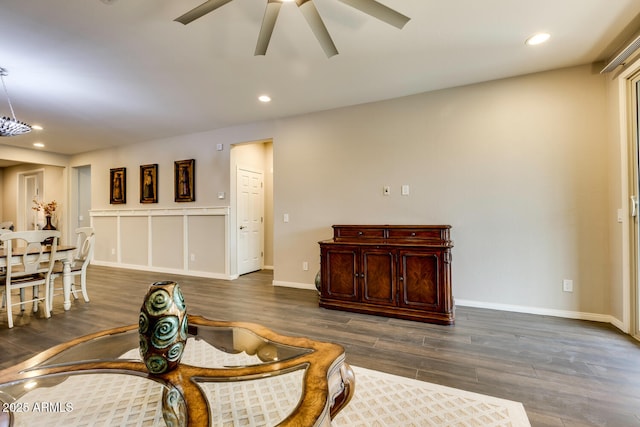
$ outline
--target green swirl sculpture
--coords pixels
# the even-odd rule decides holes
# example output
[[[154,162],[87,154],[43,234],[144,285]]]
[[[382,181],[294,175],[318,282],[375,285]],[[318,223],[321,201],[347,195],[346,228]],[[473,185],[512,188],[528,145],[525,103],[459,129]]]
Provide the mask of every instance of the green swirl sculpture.
[[[182,356],[187,339],[188,323],[186,308],[183,295],[178,284],[170,281],[151,283],[142,305],[139,316],[139,328],[140,354],[149,372],[157,375],[165,373],[177,367]]]

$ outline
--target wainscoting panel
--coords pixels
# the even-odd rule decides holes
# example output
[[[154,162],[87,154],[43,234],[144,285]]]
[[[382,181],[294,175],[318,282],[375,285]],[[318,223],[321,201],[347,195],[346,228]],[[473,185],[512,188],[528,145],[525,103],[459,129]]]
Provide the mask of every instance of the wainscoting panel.
[[[96,247],[94,255],[94,263],[98,265],[225,279],[231,279],[229,260],[229,208],[225,207],[206,208],[94,210],[90,212],[91,223],[96,233]]]
[[[96,243],[94,251],[94,260],[98,260],[110,263],[118,263],[118,237],[118,224],[114,217],[92,217],[91,222],[96,234]]]
[[[151,218],[151,237],[152,251],[150,255],[150,264],[156,267],[160,267],[178,269],[183,269],[185,265],[184,260],[185,246],[182,216],[155,216]]]
[[[210,273],[217,272],[226,272],[225,267],[227,263],[227,257],[224,249],[226,246],[226,217],[198,216],[190,216],[188,219],[188,239],[190,251],[189,256],[189,269],[193,271],[198,271]]]
[[[126,236],[130,237],[121,240],[120,251],[121,254],[120,261],[125,264],[136,265],[148,265],[148,259],[149,247],[148,242],[149,238],[148,223],[148,218],[144,217],[128,217],[120,217],[120,236]]]

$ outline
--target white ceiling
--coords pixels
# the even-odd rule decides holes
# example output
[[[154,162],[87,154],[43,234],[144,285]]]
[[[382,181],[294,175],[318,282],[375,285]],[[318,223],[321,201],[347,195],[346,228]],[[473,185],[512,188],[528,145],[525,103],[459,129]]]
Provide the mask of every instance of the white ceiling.
[[[69,154],[252,122],[386,99],[432,90],[605,60],[640,27],[640,0],[378,0],[382,3],[412,18],[401,31],[336,0],[313,0],[341,54],[327,59],[295,3],[283,4],[266,57],[253,55],[267,0],[235,0],[186,26],[172,20],[205,0],[2,0],[0,7],[0,65],[10,72],[5,81],[18,119],[46,128],[23,136],[0,139],[0,144],[30,148],[35,140],[45,142],[47,151]],[[524,39],[539,30],[553,34],[549,43],[535,47],[525,46]],[[257,96],[267,92],[274,100],[269,104],[258,103]],[[0,94],[0,115],[9,113],[4,95]]]

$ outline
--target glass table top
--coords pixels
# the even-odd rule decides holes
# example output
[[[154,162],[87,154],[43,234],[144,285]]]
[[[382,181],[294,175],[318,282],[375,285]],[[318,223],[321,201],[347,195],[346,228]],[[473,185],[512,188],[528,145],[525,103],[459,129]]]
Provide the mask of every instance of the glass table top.
[[[136,325],[104,331],[57,346],[13,367],[0,372],[0,427],[9,426],[135,425],[139,426],[232,425],[253,425],[257,426],[298,425],[300,419],[308,420],[303,425],[330,425],[330,417],[349,401],[333,410],[336,397],[349,391],[349,367],[344,361],[344,352],[341,346],[307,339],[281,336],[260,325],[231,322],[212,321],[198,316],[190,316],[188,338],[180,365],[173,371],[159,375],[149,375],[139,353],[139,337]]]

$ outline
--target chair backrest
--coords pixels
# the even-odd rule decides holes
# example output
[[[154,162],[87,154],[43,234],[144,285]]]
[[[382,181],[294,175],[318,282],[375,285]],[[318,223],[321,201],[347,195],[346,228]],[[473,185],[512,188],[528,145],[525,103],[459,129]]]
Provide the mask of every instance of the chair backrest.
[[[93,257],[93,253],[95,241],[95,233],[93,227],[80,227],[75,230],[77,237],[77,242],[76,246],[77,250],[76,254],[74,258],[76,262],[85,263],[90,262]]]
[[[13,232],[9,229],[3,228],[0,228],[0,235],[7,233]],[[0,247],[3,247],[3,241],[0,241]]]
[[[4,233],[0,234],[0,242],[4,242],[4,250],[8,260],[15,255],[19,255],[19,263],[8,262],[6,271],[8,283],[13,279],[40,273],[49,273],[52,269],[57,248],[57,242],[61,235],[61,231],[51,230],[32,230],[26,231]],[[47,238],[52,238],[52,245],[46,247],[41,243]],[[53,262],[48,262],[44,260],[46,252],[50,253],[49,258]]]

